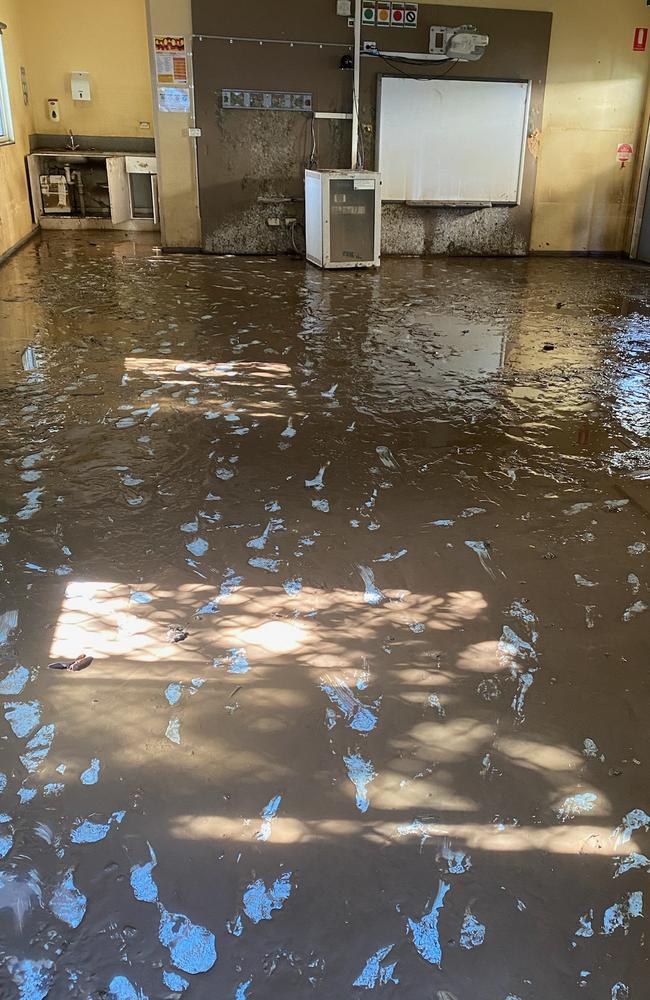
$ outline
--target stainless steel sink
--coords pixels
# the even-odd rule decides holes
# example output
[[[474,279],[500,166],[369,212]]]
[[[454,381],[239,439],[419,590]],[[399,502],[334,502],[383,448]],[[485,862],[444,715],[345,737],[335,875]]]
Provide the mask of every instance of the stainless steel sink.
[[[88,157],[78,154],[64,154],[54,158],[57,165],[73,165],[84,164],[88,162]]]
[[[50,150],[38,149],[40,150],[34,150],[32,155],[46,156],[53,159],[57,165],[74,164],[83,164],[87,163],[89,159],[101,158],[102,155],[94,150],[68,151],[64,149]]]

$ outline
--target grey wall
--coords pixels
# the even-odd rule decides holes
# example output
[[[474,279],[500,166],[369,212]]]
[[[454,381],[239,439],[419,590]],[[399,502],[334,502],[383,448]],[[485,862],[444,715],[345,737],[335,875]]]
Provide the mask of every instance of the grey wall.
[[[303,176],[312,148],[311,117],[300,113],[221,110],[220,97],[222,87],[313,92],[315,110],[351,112],[352,73],[339,70],[340,57],[351,49],[353,32],[335,12],[335,0],[241,0],[231,6],[208,0],[193,0],[195,94],[197,121],[203,132],[197,146],[203,248],[216,253],[273,253],[291,248],[288,230],[268,227],[268,218],[303,217]],[[552,16],[548,13],[421,5],[418,30],[365,28],[363,38],[376,41],[384,50],[428,52],[429,26],[474,23],[492,38],[489,50],[480,62],[455,65],[446,75],[457,78],[532,79],[530,135],[541,129],[544,92]],[[382,252],[404,254],[524,254],[529,249],[536,170],[535,142],[531,142],[526,158],[521,206],[484,209],[414,208],[398,204],[384,204]],[[360,104],[367,168],[373,170],[377,75],[398,73],[377,58],[362,60],[362,91]],[[317,165],[323,168],[350,167],[351,123],[316,121]],[[231,36],[336,43],[322,48],[230,41]],[[409,75],[435,76],[440,68],[401,66]],[[291,202],[270,203],[273,199],[292,198]]]

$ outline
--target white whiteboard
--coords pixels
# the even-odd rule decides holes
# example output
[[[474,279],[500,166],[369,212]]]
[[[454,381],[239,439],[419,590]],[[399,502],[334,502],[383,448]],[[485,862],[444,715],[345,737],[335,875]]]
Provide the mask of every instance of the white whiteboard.
[[[382,201],[430,202],[441,204],[518,204],[520,196],[527,133],[530,84],[526,82],[475,81],[451,79],[424,79],[380,77],[378,100],[378,169],[382,176]]]

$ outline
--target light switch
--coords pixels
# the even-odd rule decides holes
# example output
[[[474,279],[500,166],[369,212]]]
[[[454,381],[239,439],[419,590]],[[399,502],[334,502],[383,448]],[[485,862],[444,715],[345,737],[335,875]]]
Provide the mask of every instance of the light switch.
[[[91,101],[91,93],[90,78],[88,72],[73,72],[71,75],[71,89],[72,99],[76,101]]]
[[[337,15],[349,17],[351,14],[351,0],[337,0]]]

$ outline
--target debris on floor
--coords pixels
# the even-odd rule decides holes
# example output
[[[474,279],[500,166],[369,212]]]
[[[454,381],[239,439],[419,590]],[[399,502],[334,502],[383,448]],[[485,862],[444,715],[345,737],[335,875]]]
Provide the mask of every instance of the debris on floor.
[[[336,1000],[374,992],[412,1000],[632,1000],[647,996],[647,880],[650,856],[647,612],[650,607],[650,304],[645,271],[616,260],[385,259],[380,273],[320,273],[295,260],[157,254],[145,237],[52,233],[24,247],[0,270],[0,472],[0,996],[20,1000],[104,997],[120,1000],[175,996]],[[80,672],[84,679],[68,683],[47,670]]]

